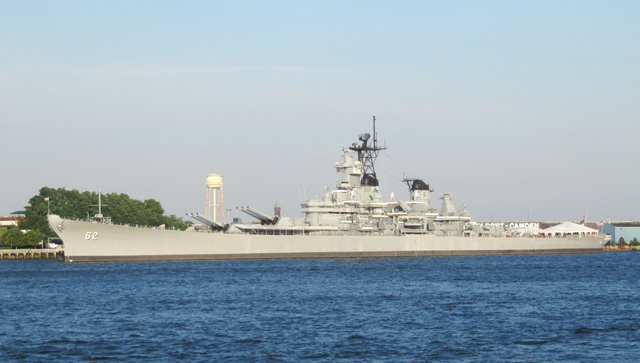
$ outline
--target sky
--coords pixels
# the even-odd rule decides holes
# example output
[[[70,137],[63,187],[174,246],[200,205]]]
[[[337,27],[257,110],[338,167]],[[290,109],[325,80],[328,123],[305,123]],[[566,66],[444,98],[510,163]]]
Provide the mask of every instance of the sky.
[[[41,187],[124,193],[135,199],[157,199],[168,214],[205,213],[206,176],[214,172],[223,176],[224,207],[231,210],[226,218],[252,219],[235,208],[248,205],[269,214],[278,200],[285,216],[301,216],[299,203],[322,194],[324,187],[334,188],[337,178],[333,165],[362,132],[371,132],[374,114],[379,141],[386,146],[376,165],[384,200],[393,192],[398,199],[409,199],[403,177],[422,178],[434,187],[433,205],[439,207],[441,193],[452,192],[458,208],[465,204],[475,221],[578,221],[586,212],[588,220],[640,220],[640,41],[640,1],[185,1],[0,1],[0,151],[4,160],[0,173],[0,216],[22,209]]]

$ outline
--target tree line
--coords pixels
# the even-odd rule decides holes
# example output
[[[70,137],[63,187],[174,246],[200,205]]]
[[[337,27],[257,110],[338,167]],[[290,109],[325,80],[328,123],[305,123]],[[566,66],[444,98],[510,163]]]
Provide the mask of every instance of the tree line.
[[[24,234],[20,228],[10,228],[7,232],[0,237],[0,246],[6,247],[17,248],[31,248],[36,246],[45,238],[45,234],[39,231],[32,230],[25,233]]]
[[[16,232],[8,231],[0,239],[0,246],[28,247],[32,244],[36,244],[45,237],[56,237],[55,232],[48,227],[47,216],[48,212],[64,218],[77,219],[87,219],[98,213],[98,193],[85,191],[69,190],[62,188],[55,189],[47,187],[42,187],[38,194],[29,199],[29,205],[25,206],[25,217],[19,220],[17,229],[32,231],[28,239],[22,232],[20,237]],[[168,228],[173,228],[183,230],[190,226],[192,222],[186,222],[174,215],[165,216],[162,204],[154,199],[148,199],[143,201],[132,199],[126,194],[110,193],[102,195],[102,211],[105,216],[110,216],[113,224],[129,224],[149,226],[159,226],[164,224]],[[36,231],[42,235],[35,236]],[[33,238],[40,238],[34,242]]]

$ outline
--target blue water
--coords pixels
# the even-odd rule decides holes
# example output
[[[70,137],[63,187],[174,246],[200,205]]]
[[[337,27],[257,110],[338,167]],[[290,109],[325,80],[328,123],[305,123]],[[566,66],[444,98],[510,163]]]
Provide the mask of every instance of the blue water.
[[[636,361],[640,360],[640,253],[630,252],[592,255],[512,256],[445,258],[283,260],[142,263],[66,264],[55,261],[0,261],[0,361],[84,361],[95,360],[130,361],[400,361]]]

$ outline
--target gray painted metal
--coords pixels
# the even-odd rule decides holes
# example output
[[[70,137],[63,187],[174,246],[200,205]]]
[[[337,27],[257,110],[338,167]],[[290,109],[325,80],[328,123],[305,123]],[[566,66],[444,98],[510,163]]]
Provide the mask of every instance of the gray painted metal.
[[[64,242],[65,262],[95,261],[137,261],[283,258],[363,257],[484,255],[493,254],[591,253],[603,250],[604,236],[555,238],[457,237],[441,237],[433,235],[373,236],[338,236],[237,234],[189,232],[124,226],[69,220],[50,214],[49,221]]]
[[[216,230],[221,230],[225,227],[222,224],[212,219],[202,215],[198,213],[190,213],[192,214],[187,213],[187,215],[194,219],[195,219],[211,227]]]
[[[409,186],[410,199],[406,201],[395,200],[383,201],[373,164],[375,155],[381,148],[376,146],[374,130],[374,143],[368,143],[369,137],[360,137],[361,145],[355,144],[349,149],[343,151],[342,159],[334,164],[339,179],[335,189],[326,191],[321,199],[310,199],[301,204],[304,218],[283,218],[271,217],[250,207],[239,209],[260,220],[263,225],[237,224],[227,229],[208,232],[182,231],[135,227],[64,219],[54,215],[49,215],[49,223],[64,242],[66,261],[124,261],[282,258],[365,257],[378,257],[558,253],[592,253],[602,250],[606,238],[602,235],[572,235],[565,238],[508,238],[503,227],[481,225],[473,222],[465,206],[456,212],[450,192],[443,195],[441,209],[431,205],[431,193],[434,189],[419,179],[411,179]],[[210,225],[216,225],[197,213],[193,217]]]

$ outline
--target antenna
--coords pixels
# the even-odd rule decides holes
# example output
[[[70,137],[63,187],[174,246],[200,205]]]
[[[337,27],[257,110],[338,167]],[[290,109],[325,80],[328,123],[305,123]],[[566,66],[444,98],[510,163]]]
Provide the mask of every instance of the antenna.
[[[373,119],[373,129],[374,143],[374,147],[378,146],[377,145],[377,141],[376,124],[376,118],[374,114]]]
[[[97,204],[98,210],[98,214],[95,215],[93,219],[94,222],[97,222],[106,224],[110,224],[111,222],[111,217],[104,217],[102,213],[102,205],[103,207],[101,200],[101,185],[98,185],[98,206]],[[97,205],[93,205],[91,206],[95,206]],[[103,206],[107,206],[109,205],[105,205]]]
[[[359,135],[359,140],[363,143],[361,144],[354,143],[349,149],[358,153],[358,160],[363,164],[363,174],[361,184],[365,186],[378,186],[379,184],[375,170],[375,162],[380,151],[386,149],[386,147],[379,147],[377,144],[376,121],[376,117],[373,115],[373,144],[368,143],[371,135],[367,133]]]
[[[101,185],[99,185],[98,188],[98,214],[102,215],[102,211],[101,210],[102,206],[101,201]]]
[[[93,206],[97,206],[98,208],[98,214],[94,216],[97,218],[101,218],[103,217],[102,210],[101,195],[101,185],[98,185],[98,205],[90,205]],[[107,206],[109,205],[104,205]]]

